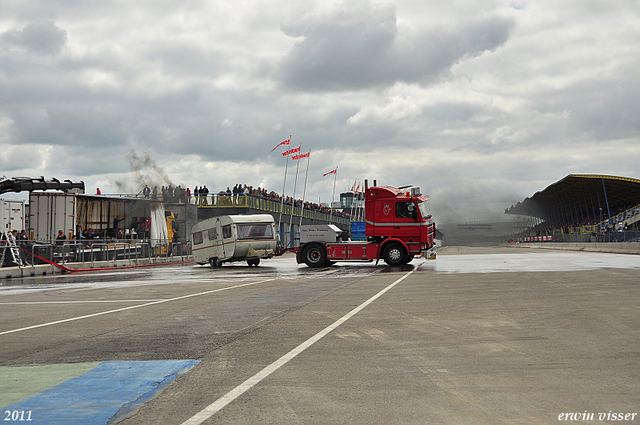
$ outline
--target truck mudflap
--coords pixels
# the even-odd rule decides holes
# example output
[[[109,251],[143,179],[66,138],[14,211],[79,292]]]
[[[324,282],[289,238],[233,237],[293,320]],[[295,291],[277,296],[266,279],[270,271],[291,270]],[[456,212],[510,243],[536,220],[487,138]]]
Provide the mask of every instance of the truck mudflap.
[[[294,252],[296,256],[296,260],[297,264],[299,264],[303,262],[301,258],[301,249],[299,248],[295,248],[291,251]]]
[[[434,244],[432,247],[426,250],[423,250],[422,253],[423,257],[428,260],[436,259],[436,247]]]

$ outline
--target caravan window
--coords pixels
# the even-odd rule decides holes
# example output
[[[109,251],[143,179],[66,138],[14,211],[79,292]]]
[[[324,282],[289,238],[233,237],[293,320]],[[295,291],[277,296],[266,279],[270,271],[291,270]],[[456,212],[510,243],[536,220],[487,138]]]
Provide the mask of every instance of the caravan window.
[[[202,244],[203,242],[203,236],[202,232],[198,232],[193,234],[193,244],[195,245]]]
[[[245,224],[238,224],[237,227],[238,235],[238,239],[242,240],[245,239],[274,239],[272,225],[269,223],[247,223]]]
[[[208,230],[208,238],[211,242],[212,241],[217,239],[217,229],[215,228]]]
[[[231,225],[226,225],[222,227],[223,238],[227,239],[232,237],[232,232]]]

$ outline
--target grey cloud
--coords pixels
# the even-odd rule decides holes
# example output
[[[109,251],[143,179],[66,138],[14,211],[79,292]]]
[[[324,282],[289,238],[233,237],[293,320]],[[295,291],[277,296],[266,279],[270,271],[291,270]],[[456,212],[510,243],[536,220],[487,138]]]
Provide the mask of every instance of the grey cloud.
[[[66,44],[67,40],[66,32],[58,27],[52,21],[43,21],[41,22],[30,22],[23,30],[10,30],[0,35],[0,42],[6,46],[19,48],[40,54],[50,54],[54,55],[60,52]]]
[[[308,196],[330,198],[332,185],[322,174],[339,164],[338,181],[366,177],[387,184],[419,183],[433,198],[433,208],[460,210],[488,202],[498,212],[573,171],[633,175],[637,172],[640,86],[636,80],[637,14],[612,4],[594,13],[592,2],[523,3],[518,11],[501,2],[421,2],[402,0],[382,4],[377,0],[304,1],[278,6],[274,4],[185,1],[96,2],[14,0],[3,6],[0,45],[0,143],[6,155],[0,161],[8,175],[43,175],[85,180],[89,187],[114,179],[114,173],[131,173],[131,167],[147,163],[146,151],[177,185],[185,181],[212,182],[211,188],[242,182],[257,184],[264,179],[269,190],[282,185],[283,157],[270,149],[291,134],[293,142],[313,151]],[[405,157],[389,165],[389,146]],[[133,148],[139,159],[131,166],[128,154]],[[448,212],[435,214],[440,221]]]
[[[640,85],[635,81],[627,81],[619,80],[611,82],[588,81],[574,85],[561,92],[548,95],[549,103],[543,105],[552,110],[565,110],[569,115],[571,126],[570,131],[576,134],[576,132],[586,133],[598,140],[622,139],[640,136],[640,124],[636,113],[640,108]]]
[[[495,49],[506,42],[513,24],[511,20],[498,17],[484,17],[455,27],[427,28],[413,34],[399,34],[395,13],[387,8],[382,14],[377,10],[366,11],[351,19],[317,24],[303,21],[292,25],[283,25],[284,32],[291,36],[303,36],[304,40],[297,43],[284,57],[279,66],[279,74],[284,85],[303,90],[346,90],[361,89],[381,85],[390,85],[399,81],[410,83],[427,83],[433,81],[462,59],[476,56]]]

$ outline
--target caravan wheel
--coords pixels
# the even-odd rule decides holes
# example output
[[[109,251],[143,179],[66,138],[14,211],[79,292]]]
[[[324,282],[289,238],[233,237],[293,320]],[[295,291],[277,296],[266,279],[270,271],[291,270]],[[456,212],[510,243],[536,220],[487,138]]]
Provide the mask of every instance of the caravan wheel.
[[[247,260],[247,264],[250,266],[258,266],[260,262],[260,259],[258,258],[254,259],[251,259]]]
[[[217,257],[213,257],[209,259],[209,262],[211,266],[211,268],[218,268],[222,266],[222,264]]]

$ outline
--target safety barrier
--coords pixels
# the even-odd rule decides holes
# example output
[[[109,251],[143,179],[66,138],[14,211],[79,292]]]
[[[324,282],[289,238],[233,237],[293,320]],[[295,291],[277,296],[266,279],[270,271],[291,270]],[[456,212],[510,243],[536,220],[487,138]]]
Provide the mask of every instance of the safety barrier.
[[[596,241],[601,242],[640,242],[640,232],[636,231],[615,231],[613,232],[607,232],[603,234],[596,237]]]
[[[37,265],[50,264],[56,264],[65,267],[72,263],[81,265],[83,269],[102,267],[106,265],[120,266],[124,263],[128,265],[140,265],[144,259],[146,263],[161,262],[163,258],[172,258],[173,262],[177,256],[182,262],[190,261],[191,249],[191,243],[167,243],[157,244],[152,250],[151,243],[137,241],[133,243],[116,241],[111,243],[105,242],[81,243],[83,242],[70,241],[60,245],[56,244],[28,241],[20,241],[24,243],[19,250],[19,261],[5,264],[5,268],[12,267],[22,268],[29,267],[33,270]]]
[[[546,235],[548,236],[531,236],[523,238],[522,241],[527,242],[549,242],[554,241],[554,237],[550,235]]]
[[[182,261],[186,261],[187,257],[191,255],[191,242],[184,244],[179,242],[175,242],[170,244],[169,249],[169,257],[181,257]]]
[[[136,264],[140,264],[139,261],[142,258],[146,258],[150,259],[151,257],[151,248],[149,243],[147,242],[136,242],[135,247],[136,256],[135,261],[136,259]]]
[[[92,268],[94,266],[96,261],[108,261],[109,257],[108,250],[108,243],[103,243],[97,242],[99,243],[93,243],[89,248]],[[101,260],[96,259],[96,252],[101,254],[99,257]],[[83,246],[83,253],[85,249]],[[82,258],[85,259],[83,254]]]
[[[112,245],[114,246],[113,253],[113,257],[114,265],[118,266],[117,265],[118,257],[118,247],[122,245],[122,259],[124,260],[128,260],[131,265],[131,251],[130,249],[131,245],[127,243],[116,243]]]
[[[42,244],[34,243],[31,247],[31,252],[30,263],[32,268],[34,268],[36,263],[36,261],[35,252],[37,248],[40,248],[49,250],[49,258],[53,258],[53,252],[54,246],[50,244]]]
[[[640,243],[640,231],[613,231],[599,234],[591,233],[568,233],[556,235],[557,234],[546,236],[531,236],[520,238],[517,241],[524,242],[555,242],[578,243],[590,243],[594,242],[603,243]]]

